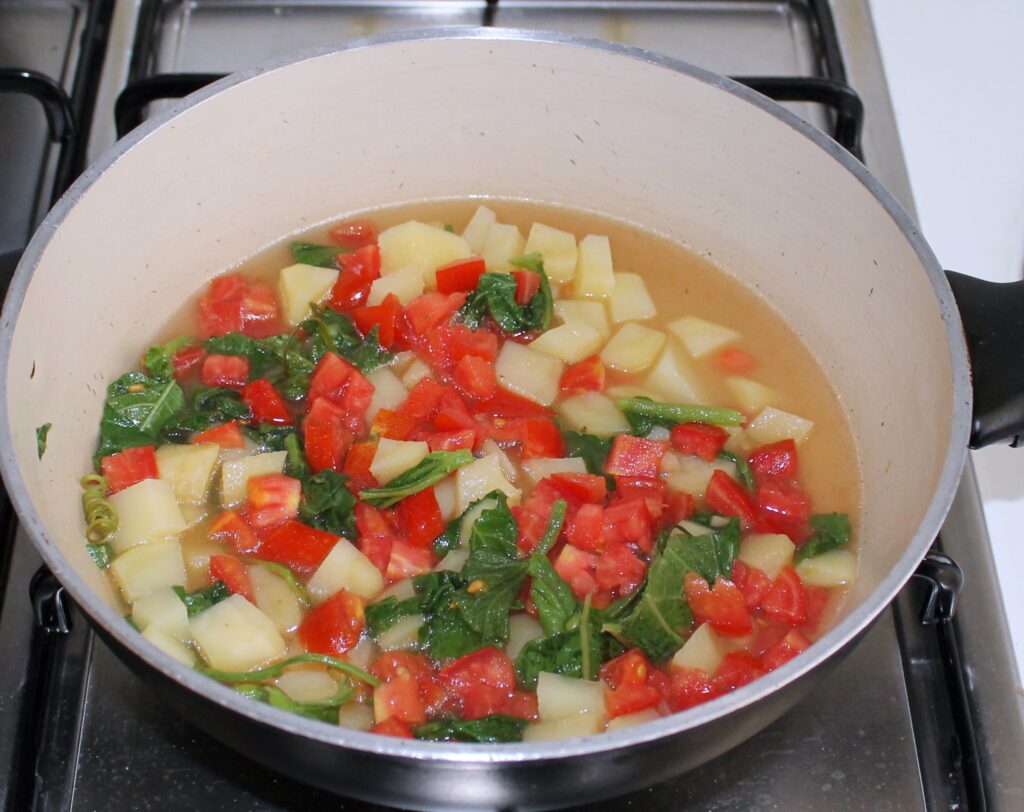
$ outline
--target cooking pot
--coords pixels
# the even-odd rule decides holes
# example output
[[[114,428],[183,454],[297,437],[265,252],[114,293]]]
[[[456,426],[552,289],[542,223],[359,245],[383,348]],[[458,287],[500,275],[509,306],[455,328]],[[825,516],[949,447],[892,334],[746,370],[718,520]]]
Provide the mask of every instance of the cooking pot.
[[[760,730],[804,696],[871,625],[911,574],[935,537],[956,488],[972,427],[972,390],[967,342],[947,279],[910,218],[859,162],[814,128],[749,89],[691,65],[623,46],[551,34],[459,29],[387,36],[232,76],[188,98],[121,141],[81,177],[50,213],[24,254],[4,306],[2,332],[2,467],[13,503],[44,560],[112,648],[182,714],[230,745],[272,768],[350,796],[421,809],[536,808],[575,804],[654,783],[706,762]],[[623,731],[567,741],[492,746],[417,742],[363,733],[311,721],[247,699],[160,653],[124,622],[109,583],[85,552],[78,477],[90,467],[106,384],[137,363],[139,350],[174,310],[215,275],[287,235],[350,212],[410,201],[483,195],[564,204],[624,220],[688,245],[761,294],[814,352],[834,385],[853,429],[863,480],[864,509],[858,537],[860,573],[833,628],[797,658],[753,683],[697,708]],[[1000,380],[986,396],[996,399],[975,422],[977,441],[1009,437],[1021,431],[1021,403]],[[978,357],[988,358],[992,317],[978,309]],[[35,427],[52,422],[46,456],[37,456]],[[984,305],[1012,309],[1003,291]]]

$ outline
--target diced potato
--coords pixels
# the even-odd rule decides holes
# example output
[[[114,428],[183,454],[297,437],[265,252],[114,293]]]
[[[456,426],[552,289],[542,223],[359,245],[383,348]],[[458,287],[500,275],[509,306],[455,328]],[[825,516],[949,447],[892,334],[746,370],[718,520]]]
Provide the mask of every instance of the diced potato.
[[[241,595],[234,594],[193,616],[189,622],[191,635],[206,662],[214,669],[232,671],[249,671],[283,655],[286,647],[272,620]]]
[[[210,443],[184,445],[180,444],[171,444],[162,446],[156,449],[155,455],[160,478],[170,483],[177,499],[181,502],[198,504],[206,501],[216,465],[219,461],[220,446]]]
[[[713,532],[711,528],[695,522],[687,520],[683,520],[678,523],[679,527],[684,530],[692,536],[696,536],[709,534]]]
[[[471,463],[458,469],[456,473],[456,483],[458,512],[462,513],[473,503],[495,490],[501,491],[507,495],[509,504],[518,504],[522,492],[507,480],[503,472],[500,460],[494,455],[488,455],[475,460]]]
[[[167,586],[153,591],[133,603],[131,618],[133,623],[141,632],[152,626],[157,627],[164,632],[184,642],[189,641],[188,617],[185,605],[171,587]]]
[[[494,223],[488,231],[485,240],[482,253],[488,271],[508,272],[516,269],[508,260],[523,255],[524,239],[518,228],[513,225]]]
[[[600,357],[606,365],[621,372],[632,374],[642,372],[654,363],[665,344],[666,338],[664,333],[633,322],[627,322],[620,327],[601,352]]]
[[[407,390],[399,378],[389,368],[382,368],[366,374],[366,378],[375,388],[365,415],[366,422],[371,425],[379,410],[384,409],[395,410],[407,397]]]
[[[771,443],[790,438],[799,443],[805,439],[813,428],[813,422],[793,414],[771,407],[766,407],[746,428],[747,433],[753,441],[760,445]]]
[[[565,399],[558,404],[557,411],[566,422],[567,426],[576,431],[603,436],[608,436],[630,431],[630,425],[621,411],[611,399],[598,392],[585,392]]]
[[[409,366],[418,357],[410,349],[395,353],[392,363],[388,367],[394,374],[400,378],[405,372]]]
[[[730,434],[724,446],[724,450],[745,458],[756,447],[756,443],[752,442],[744,429],[738,426],[731,427],[723,427]]]
[[[647,397],[654,400],[659,400],[663,399],[659,394],[647,388],[631,384],[620,384],[606,387],[604,393],[610,398],[615,401],[626,398],[639,397]]]
[[[379,657],[381,652],[375,641],[367,635],[362,638],[357,645],[346,652],[345,659],[355,666],[364,670],[368,670],[373,662]]]
[[[251,455],[229,462],[223,463],[221,470],[220,503],[223,508],[234,507],[246,499],[248,482],[250,478],[266,474],[283,472],[287,454],[284,450]]]
[[[549,721],[581,714],[588,714],[603,718],[605,711],[605,699],[606,687],[603,682],[577,679],[547,672],[541,672],[538,677],[537,690],[538,709],[540,718],[545,721]]]
[[[428,443],[420,441],[402,441],[383,438],[378,442],[375,454],[370,466],[370,472],[381,485],[385,485],[397,476],[421,462],[430,453]]]
[[[617,324],[629,321],[639,321],[653,318],[657,312],[643,279],[640,275],[633,273],[618,273],[614,273],[615,283],[614,288],[609,298],[608,304],[612,322]]]
[[[509,620],[509,640],[505,647],[506,654],[513,660],[517,658],[528,642],[544,636],[543,628],[537,620],[527,613],[513,614]]]
[[[533,223],[524,248],[524,253],[539,252],[543,258],[545,271],[552,282],[559,283],[571,282],[575,274],[578,257],[576,240],[573,234],[538,223]]]
[[[425,286],[423,274],[419,267],[412,266],[400,269],[374,280],[371,285],[367,300],[368,305],[378,305],[390,294],[394,294],[402,305],[407,304],[423,293]]]
[[[464,230],[462,236],[467,243],[472,253],[476,255],[482,255],[487,234],[496,221],[496,214],[486,206],[480,205],[475,212]]]
[[[116,553],[121,553],[137,545],[174,536],[184,531],[186,526],[171,485],[162,479],[145,479],[110,496],[109,501],[118,514],[118,527],[115,535],[110,542],[112,550]]]
[[[791,564],[795,550],[795,545],[785,534],[750,534],[741,540],[738,558],[746,564],[764,571],[769,578],[774,579],[782,568]]]
[[[690,356],[696,359],[702,358],[737,341],[742,337],[739,332],[694,316],[685,316],[668,324],[668,329],[680,339]]]
[[[604,339],[598,329],[583,321],[572,321],[552,328],[542,334],[529,345],[533,349],[558,358],[567,363],[576,363],[598,352],[604,343]]]
[[[296,631],[303,618],[303,610],[299,599],[287,581],[266,567],[255,564],[247,567],[247,570],[256,606],[272,621],[279,632],[283,635],[289,636]]]
[[[142,637],[179,662],[188,667],[195,667],[195,656],[191,649],[178,638],[156,625],[151,625],[142,632]]]
[[[188,530],[197,526],[209,515],[209,510],[207,504],[179,503],[179,507]]]
[[[132,547],[114,558],[110,565],[110,570],[128,602],[132,603],[162,588],[176,586],[184,586],[186,582],[180,542],[175,539],[163,541],[154,541]]]
[[[410,650],[417,648],[419,643],[419,631],[424,622],[424,616],[416,614],[402,618],[394,625],[380,634],[377,639],[377,643],[383,651]]]
[[[435,566],[434,571],[439,572],[449,571],[454,572],[459,572],[465,564],[468,559],[470,552],[468,548],[459,548],[451,551]]]
[[[854,580],[856,573],[856,556],[848,550],[842,549],[837,549],[811,557],[800,562],[796,567],[796,571],[804,585],[823,587],[833,587],[848,584]]]
[[[457,504],[457,495],[456,480],[454,475],[450,475],[438,483],[434,486],[434,494],[437,501],[442,518],[445,522],[449,522],[458,515]]]
[[[527,346],[510,341],[505,343],[499,353],[496,363],[496,372],[499,385],[514,393],[545,406],[551,405],[559,394],[559,382],[564,369],[562,361],[544,353],[534,350]]]
[[[715,673],[726,653],[719,637],[708,623],[702,623],[690,637],[679,651],[672,657],[672,666],[694,669],[699,669],[710,675]]]
[[[368,731],[374,724],[375,720],[372,708],[368,705],[361,702],[351,701],[340,706],[338,724],[342,727],[362,731]]]
[[[341,537],[308,581],[307,587],[314,600],[321,602],[342,589],[366,599],[376,596],[384,587],[384,579],[377,567],[350,542]]]
[[[338,270],[303,264],[296,264],[283,269],[280,273],[278,281],[278,291],[281,304],[281,314],[286,322],[294,327],[308,317],[311,303],[319,303],[331,290],[339,275]]]
[[[425,362],[417,358],[410,363],[408,367],[402,375],[401,382],[403,386],[410,390],[418,383],[422,380],[430,376],[431,372],[430,368]]]
[[[667,476],[666,481],[667,486],[670,490],[687,493],[700,497],[704,494],[715,469],[712,463],[696,456],[675,454],[670,454],[676,463],[675,470]],[[664,456],[669,457],[670,453]]]
[[[519,472],[517,466],[511,461],[503,449],[491,438],[488,438],[480,444],[479,453],[483,456],[495,456],[498,460],[503,474],[508,481],[515,485]]]
[[[181,538],[183,556],[186,572],[186,584],[203,583],[208,579],[210,556],[224,553],[224,544],[220,541],[198,534],[186,534]]]
[[[641,711],[617,717],[608,722],[605,729],[607,733],[625,729],[659,719],[661,716],[651,707]]]
[[[398,581],[385,589],[375,596],[371,603],[379,603],[393,596],[398,601],[403,601],[415,597],[415,589],[411,578],[407,578]]]
[[[587,235],[579,243],[576,271],[573,281],[573,290],[576,295],[589,298],[606,298],[612,293],[615,283],[610,245],[607,236]]]
[[[643,381],[644,386],[654,391],[663,399],[670,402],[701,404],[708,402],[705,387],[691,360],[669,342],[665,347],[661,355]]]
[[[777,400],[778,394],[775,390],[761,383],[745,377],[729,377],[725,379],[725,383],[743,412],[749,415],[757,413]]]
[[[432,287],[436,284],[434,271],[439,267],[470,256],[472,252],[469,244],[462,236],[413,220],[387,229],[380,234],[378,240],[381,257],[381,271],[383,275],[390,275],[403,269],[413,268],[417,270],[424,281]]]
[[[536,742],[575,738],[596,734],[602,729],[604,718],[602,714],[585,713],[550,721],[543,721],[526,726],[523,737],[523,742]]]
[[[338,692],[338,683],[324,670],[318,669],[293,668],[284,672],[275,680],[275,684],[292,699],[298,702],[315,702],[330,698]]]
[[[580,321],[587,323],[599,331],[605,341],[611,336],[611,328],[604,303],[600,301],[586,300],[561,299],[554,302],[553,308],[555,315],[565,323]]]
[[[535,484],[541,480],[555,473],[587,473],[583,459],[578,457],[558,458],[541,458],[537,457],[528,459],[522,461],[521,468],[531,484]]]

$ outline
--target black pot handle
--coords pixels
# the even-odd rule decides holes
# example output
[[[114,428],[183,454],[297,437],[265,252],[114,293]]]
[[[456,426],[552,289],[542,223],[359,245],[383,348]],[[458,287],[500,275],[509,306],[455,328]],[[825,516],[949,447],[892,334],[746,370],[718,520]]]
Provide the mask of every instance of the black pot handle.
[[[1014,447],[1024,444],[1024,280],[1007,283],[991,282],[948,270],[947,275],[960,311],[971,361],[974,401],[970,447],[975,448],[1009,440]]]

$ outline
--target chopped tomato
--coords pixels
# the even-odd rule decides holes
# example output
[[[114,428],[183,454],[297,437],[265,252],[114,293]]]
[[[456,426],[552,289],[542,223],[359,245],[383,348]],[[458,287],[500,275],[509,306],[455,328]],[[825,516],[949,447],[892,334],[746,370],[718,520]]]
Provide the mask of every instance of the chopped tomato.
[[[704,670],[674,666],[671,670],[671,682],[669,690],[669,707],[675,712],[684,710],[706,702],[720,695],[722,691],[713,682],[711,677]]]
[[[348,429],[356,434],[363,432],[365,413],[371,402],[374,390],[373,384],[365,378],[358,369],[332,352],[327,352],[312,373],[306,401],[312,403],[319,397],[325,397],[340,407],[344,413],[343,422]]]
[[[684,576],[684,589],[688,603],[698,624],[708,622],[716,632],[729,636],[744,636],[753,630],[752,619],[742,594],[735,584],[721,577],[716,579],[713,587],[709,588],[707,581],[692,571]]]
[[[759,532],[784,533],[797,542],[801,541],[807,534],[809,518],[811,514],[811,505],[809,497],[796,482],[777,479],[773,479],[758,483],[755,492],[755,501],[757,505],[757,514],[756,525]]]
[[[404,313],[412,330],[416,335],[423,336],[427,331],[446,323],[464,303],[466,298],[466,293],[457,293],[445,294],[438,292],[430,292],[422,295],[412,300],[404,309]]]
[[[457,362],[466,356],[475,356],[491,362],[495,361],[498,353],[498,338],[494,333],[483,329],[471,330],[462,325],[455,324],[451,326],[449,332],[451,356],[452,361]]]
[[[345,424],[345,412],[326,398],[320,397],[313,402],[309,413],[303,422],[303,433],[306,458],[313,473],[329,469],[340,473],[352,442],[352,434]]]
[[[396,537],[392,542],[391,553],[385,575],[390,582],[394,582],[426,573],[431,571],[436,561],[436,557],[429,545],[424,547],[415,545],[401,538]]]
[[[358,643],[365,626],[365,601],[360,597],[343,589],[312,609],[303,620],[298,630],[298,638],[308,651],[330,655],[344,654]]]
[[[715,460],[729,437],[728,433],[721,427],[705,423],[683,423],[673,427],[671,431],[671,443],[673,448],[681,454],[695,455],[709,461]]]
[[[357,543],[358,549],[380,572],[382,576],[386,576],[391,557],[392,546],[395,536],[388,534],[370,535],[360,536]]]
[[[594,572],[601,557],[596,554],[582,550],[570,544],[566,544],[562,549],[557,558],[554,565],[556,571],[562,579],[569,583],[576,597],[582,600],[596,588]]]
[[[799,631],[792,628],[781,641],[764,653],[761,657],[761,666],[766,671],[770,671],[782,665],[809,647],[810,643]]]
[[[223,582],[231,594],[239,594],[254,603],[254,598],[252,586],[244,565],[241,560],[233,556],[223,555],[210,555],[209,572],[211,580]]]
[[[715,673],[713,680],[715,687],[722,692],[727,692],[745,685],[764,674],[760,661],[756,656],[745,652],[730,652],[723,659]]]
[[[154,446],[128,447],[117,453],[101,458],[101,473],[107,480],[108,494],[116,493],[145,479],[159,478]]]
[[[593,504],[584,504],[570,517],[565,530],[565,534],[569,543],[582,550],[589,550],[599,553],[604,547],[604,538],[603,533],[605,509],[599,505]]]
[[[735,375],[743,375],[751,371],[757,366],[757,362],[756,358],[743,350],[736,348],[727,348],[718,353],[715,358],[715,362],[720,369]]]
[[[740,484],[727,475],[724,471],[716,469],[712,475],[706,490],[706,501],[709,509],[726,516],[738,516],[746,525],[753,523],[756,513],[756,508],[750,497]]]
[[[600,667],[600,677],[612,688],[605,696],[606,709],[610,719],[638,712],[659,705],[662,698],[662,692],[655,681],[650,680],[656,671],[644,655],[638,649],[633,649]]]
[[[279,319],[277,303],[274,291],[269,284],[262,282],[251,282],[243,293],[241,306],[242,316],[242,334],[255,338],[262,338],[279,333],[286,328]]]
[[[172,364],[175,378],[180,380],[186,377],[201,366],[206,354],[202,347],[192,346],[188,346],[180,349],[172,355]]]
[[[472,450],[476,444],[477,434],[474,429],[465,429],[457,431],[435,432],[428,434],[425,438],[431,452],[438,451]]]
[[[733,582],[743,595],[746,606],[752,612],[760,609],[763,600],[771,586],[771,581],[765,573],[758,568],[747,565],[737,558],[733,563],[732,573],[731,574]]]
[[[529,417],[551,417],[553,413],[550,409],[534,402],[499,388],[492,398],[477,404],[476,409],[478,414],[494,417],[501,417],[507,419]]]
[[[354,220],[345,222],[330,228],[328,233],[330,238],[335,244],[344,248],[356,249],[376,242],[377,234],[375,226],[369,220]]]
[[[564,472],[560,472],[551,475],[548,479],[563,496],[572,502],[583,503],[603,504],[607,494],[607,483],[604,477],[598,475]]]
[[[494,395],[497,385],[497,377],[494,363],[474,355],[465,355],[456,365],[454,371],[454,377],[457,384],[466,394],[475,399],[487,399]]]
[[[249,408],[251,413],[250,422],[255,425],[266,423],[284,425],[292,422],[292,417],[283,400],[269,380],[264,377],[248,384],[242,391],[242,400]]]
[[[564,456],[565,450],[565,445],[563,437],[558,427],[552,419],[539,417],[521,419],[517,427],[520,435],[522,444],[521,449],[523,458],[527,459],[536,457],[559,458]]]
[[[260,545],[257,554],[259,558],[283,564],[300,573],[311,573],[319,566],[338,541],[338,537],[333,534],[313,528],[294,520],[289,520],[270,531]]]
[[[211,521],[207,529],[207,535],[212,539],[224,541],[239,553],[246,555],[255,553],[259,548],[261,542],[247,521],[236,510],[227,510],[216,517]]]
[[[604,509],[603,524],[603,537],[606,545],[632,543],[645,552],[651,552],[653,548],[653,532],[651,515],[647,505],[647,500],[641,495],[617,500]]]
[[[466,259],[456,261],[436,269],[436,283],[438,292],[446,294],[475,291],[480,278],[486,272],[485,261],[480,257],[471,257]]]
[[[342,472],[350,477],[350,486],[359,489],[376,487],[378,482],[369,470],[376,452],[377,442],[364,442],[354,444],[346,457]]]
[[[394,717],[390,717],[370,728],[368,732],[380,735],[384,735],[401,738],[406,738],[410,739],[414,738],[412,731],[408,724]]]
[[[607,545],[600,556],[595,568],[594,577],[597,587],[604,592],[615,592],[619,596],[631,595],[642,584],[648,565],[636,556],[628,546],[620,544],[618,545]]]
[[[199,321],[202,334],[207,337],[239,332],[256,337],[262,337],[270,334],[277,329],[277,306],[272,289],[264,283],[250,283],[240,274],[229,274],[213,280],[207,290],[200,299],[198,306]]]
[[[657,478],[662,457],[667,449],[668,443],[621,433],[614,438],[608,458],[605,463],[605,473],[630,477]]]
[[[250,524],[257,528],[268,527],[297,517],[301,495],[301,483],[296,479],[275,472],[249,478],[247,482],[247,516]]]
[[[457,659],[439,672],[438,677],[441,683],[461,701],[463,719],[476,719],[487,715],[504,713],[527,718],[535,718],[536,713],[535,706],[516,690],[516,679],[513,663],[505,653],[494,647],[486,647]]]
[[[390,349],[394,341],[396,332],[396,320],[401,308],[400,301],[395,294],[389,293],[379,305],[357,307],[353,309],[351,315],[357,327],[364,336],[369,334],[375,326],[378,330],[378,340],[383,349]]]
[[[357,502],[355,510],[355,515],[358,532],[363,536],[383,535],[392,533],[393,529],[382,511],[364,502]]]
[[[437,412],[442,396],[445,392],[444,387],[432,378],[424,378],[411,389],[407,397],[399,407],[398,412],[417,421],[425,421],[431,419]]]
[[[693,495],[685,492],[673,491],[669,493],[667,500],[667,523],[673,525],[681,521],[688,519],[692,516],[695,506]]]
[[[773,581],[769,590],[762,602],[762,610],[766,616],[790,626],[799,626],[808,621],[808,606],[807,593],[798,575],[791,565],[783,568]]]
[[[444,531],[446,526],[433,488],[427,488],[405,498],[398,504],[406,529],[409,541],[413,546],[424,547],[429,545]]]
[[[418,684],[420,700],[430,714],[445,713],[448,709],[447,696],[437,677],[436,671],[428,659],[423,655],[397,651],[382,654],[375,660],[370,669],[371,673],[385,683],[404,678],[411,677]]]
[[[616,477],[616,499],[626,499],[633,496],[640,496],[644,498],[651,521],[656,523],[660,520],[663,514],[667,497],[667,487],[663,481],[656,479]],[[680,520],[676,519],[673,523]]]
[[[761,480],[772,477],[781,477],[787,479],[795,479],[798,475],[798,461],[796,445],[792,438],[761,446],[753,450],[748,457],[748,462],[752,471],[757,479]]]
[[[510,508],[516,520],[518,530],[517,541],[517,547],[525,553],[531,552],[537,545],[547,529],[548,521],[547,516],[527,507],[521,505]]]
[[[421,724],[427,720],[427,712],[422,700],[418,683],[410,674],[393,679],[377,687],[373,694],[374,713],[378,718],[383,717],[388,720],[393,719],[412,725]]]
[[[603,391],[605,384],[606,375],[604,366],[599,355],[594,355],[567,368],[561,376],[559,385],[561,392],[565,394],[571,394],[583,391]]]
[[[191,444],[212,443],[224,448],[245,448],[245,438],[236,420],[207,429],[192,436]]]
[[[529,270],[517,270],[511,272],[512,277],[516,280],[516,303],[521,306],[527,305],[534,296],[540,290],[541,280],[539,273]]]
[[[395,440],[407,440],[419,422],[414,418],[389,409],[381,408],[374,418],[371,429],[371,434],[384,438]]]
[[[330,293],[328,302],[331,307],[341,311],[348,311],[366,302],[372,284],[380,275],[380,259],[379,250],[376,245],[367,245],[349,254],[342,254],[337,258],[341,261],[339,275]]]
[[[828,588],[812,586],[804,586],[807,597],[807,620],[802,627],[809,633],[817,631],[831,598],[831,592]]]

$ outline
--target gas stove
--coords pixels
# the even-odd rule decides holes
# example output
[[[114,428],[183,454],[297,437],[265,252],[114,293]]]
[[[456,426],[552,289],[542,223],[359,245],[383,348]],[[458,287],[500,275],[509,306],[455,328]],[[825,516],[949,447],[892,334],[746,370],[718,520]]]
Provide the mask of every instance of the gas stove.
[[[51,0],[43,5],[0,1],[0,269],[14,258],[49,205],[93,157],[162,106],[223,74],[301,50],[377,33],[434,26],[481,25],[553,30],[618,41],[658,51],[740,79],[823,129],[865,162],[911,213],[913,205],[866,0],[747,1],[449,0],[246,2],[239,0]],[[1024,807],[1024,737],[1012,655],[973,472],[969,466],[944,529],[916,576],[853,652],[806,701],[754,738],[705,766],[664,784],[588,807],[593,810],[1012,809]],[[5,809],[77,810],[119,809],[299,810],[322,806],[346,810],[384,810],[379,806],[330,795],[269,772],[221,745],[179,718],[112,655],[45,569],[5,503],[0,522],[5,531],[0,559],[0,646],[9,654],[0,664],[0,797]]]

